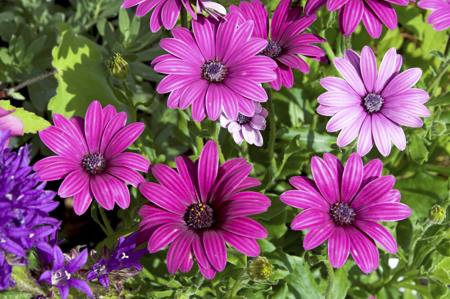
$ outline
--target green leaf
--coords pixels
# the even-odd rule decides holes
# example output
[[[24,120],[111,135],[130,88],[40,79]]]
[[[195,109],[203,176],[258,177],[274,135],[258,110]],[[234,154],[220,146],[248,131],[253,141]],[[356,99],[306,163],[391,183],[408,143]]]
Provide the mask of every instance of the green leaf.
[[[10,102],[5,100],[6,101],[0,101],[0,108],[7,110],[15,110],[12,115],[20,119],[24,126],[24,133],[30,133],[34,134],[50,126],[51,125],[48,121],[32,112],[28,111],[23,108],[18,108],[11,105]]]
[[[329,287],[327,293],[327,299],[345,299],[346,297],[347,292],[350,287],[350,281],[349,281],[347,276],[347,272],[344,268],[340,268],[334,272],[334,276],[330,286]]]
[[[318,299],[323,298],[319,291],[319,287],[315,281],[313,275],[304,260],[297,256],[285,255],[284,258],[284,266],[289,270],[291,274],[287,276],[285,280],[289,286],[289,292],[294,296],[291,298]]]
[[[49,102],[48,109],[54,113],[62,114],[68,117],[75,115],[84,115],[88,105],[95,99],[99,100],[104,105],[109,103],[118,102],[107,79],[108,74],[98,45],[86,38],[78,35],[67,29],[63,31],[59,42],[52,52],[53,60],[52,64],[57,71],[56,77],[58,82],[57,93]]]
[[[27,268],[28,267],[19,266],[15,266],[14,268],[13,266],[13,271],[12,276],[16,284],[15,288],[20,291],[26,293],[28,293],[36,295],[44,295],[43,291],[37,283],[31,276]],[[22,297],[25,298],[30,298],[28,297]]]

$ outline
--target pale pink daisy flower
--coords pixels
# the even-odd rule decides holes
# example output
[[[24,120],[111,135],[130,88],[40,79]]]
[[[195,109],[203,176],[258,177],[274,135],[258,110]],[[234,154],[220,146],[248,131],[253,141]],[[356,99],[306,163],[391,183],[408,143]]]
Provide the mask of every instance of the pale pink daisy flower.
[[[245,140],[248,144],[252,144],[256,146],[263,146],[263,139],[262,135],[260,131],[265,130],[266,126],[266,118],[269,112],[258,103],[256,103],[255,108],[255,114],[251,117],[243,115],[239,113],[236,118],[228,118],[224,113],[220,117],[220,123],[223,128],[227,128],[229,132],[232,136],[235,142],[240,145]]]
[[[418,2],[418,6],[423,9],[431,10],[431,12],[427,19],[428,23],[433,25],[433,28],[438,31],[446,30],[446,29],[450,28],[450,2],[447,0],[422,0]]]
[[[370,47],[365,46],[362,51],[361,56],[352,50],[347,50],[344,58],[336,58],[333,62],[343,78],[329,77],[323,79],[319,82],[327,91],[318,97],[319,105],[317,109],[318,113],[325,116],[332,116],[328,123],[326,128],[328,132],[340,131],[337,141],[338,147],[345,147],[357,138],[357,152],[362,156],[366,155],[372,148],[374,143],[382,156],[388,156],[391,151],[392,143],[400,150],[404,150],[406,146],[406,138],[401,126],[417,128],[424,126],[421,117],[427,117],[431,114],[424,104],[430,98],[426,91],[413,87],[420,79],[422,72],[420,68],[413,68],[400,72],[402,64],[402,57],[396,52],[395,48],[390,49],[385,55],[378,69],[375,55]]]

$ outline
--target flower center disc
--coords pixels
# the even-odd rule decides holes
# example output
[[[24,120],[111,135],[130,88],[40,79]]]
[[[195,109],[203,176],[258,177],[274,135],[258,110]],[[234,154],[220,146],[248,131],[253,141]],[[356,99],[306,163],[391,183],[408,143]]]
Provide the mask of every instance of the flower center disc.
[[[82,164],[83,169],[88,173],[92,175],[98,174],[103,172],[105,170],[106,166],[106,162],[102,154],[96,153],[92,154],[88,154],[83,157]]]
[[[383,105],[384,101],[384,100],[380,95],[371,93],[364,98],[364,105],[367,112],[372,113],[380,111]]]
[[[202,77],[206,80],[210,82],[217,83],[221,82],[226,78],[228,71],[225,65],[224,65],[220,62],[216,60],[212,60],[204,63],[202,67]]]
[[[202,203],[198,203],[194,204],[191,204],[187,209],[184,215],[184,220],[187,226],[195,230],[199,230],[206,229],[211,227],[214,221],[213,214],[214,214],[213,210],[209,205]]]
[[[276,42],[272,40],[269,40],[267,45],[265,49],[262,52],[262,54],[271,58],[274,58],[279,57],[282,51],[282,49],[280,45]]]
[[[354,220],[356,215],[354,211],[350,206],[345,203],[344,203],[339,202],[332,205],[329,212],[330,215],[335,224],[342,226],[351,224]]]
[[[55,272],[54,272],[51,277],[52,285],[57,285],[66,283],[71,278],[71,274],[69,273],[65,270],[59,270]]]
[[[240,125],[244,125],[248,123],[252,120],[252,118],[239,113],[238,115],[237,122]]]

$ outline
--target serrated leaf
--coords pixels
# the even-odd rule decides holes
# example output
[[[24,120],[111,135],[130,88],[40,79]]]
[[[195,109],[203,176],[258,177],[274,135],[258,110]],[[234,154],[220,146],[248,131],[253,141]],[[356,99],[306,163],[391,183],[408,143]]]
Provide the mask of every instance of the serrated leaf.
[[[62,114],[68,117],[75,115],[84,115],[88,105],[95,99],[99,100],[102,104],[115,103],[117,99],[107,79],[108,74],[98,45],[86,38],[78,35],[68,29],[63,31],[59,43],[52,51],[53,61],[52,63],[57,72],[55,76],[58,82],[57,92],[55,96],[50,99],[48,109],[54,113]]]
[[[28,111],[23,108],[18,108],[11,105],[10,102],[5,100],[6,101],[0,101],[0,107],[6,110],[16,110],[11,114],[13,115],[21,120],[24,126],[24,133],[30,133],[34,134],[52,125],[48,121],[32,112]]]

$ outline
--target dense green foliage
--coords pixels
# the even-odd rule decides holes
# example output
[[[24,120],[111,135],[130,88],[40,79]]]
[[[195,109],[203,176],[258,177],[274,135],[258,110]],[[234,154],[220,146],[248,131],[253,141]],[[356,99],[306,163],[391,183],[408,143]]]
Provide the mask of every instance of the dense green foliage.
[[[449,216],[441,224],[430,221],[428,215],[432,206],[438,204],[446,209],[449,205],[450,143],[449,133],[450,117],[449,69],[450,58],[447,32],[436,32],[425,21],[425,13],[414,5],[398,9],[399,29],[382,33],[382,38],[373,41],[360,27],[350,40],[338,35],[336,16],[322,10],[312,30],[329,41],[323,45],[329,59],[342,55],[343,49],[351,47],[359,52],[364,45],[370,45],[379,59],[390,47],[395,47],[403,57],[405,67],[420,67],[425,72],[417,87],[427,90],[432,97],[426,106],[432,111],[423,128],[406,130],[408,145],[404,153],[394,149],[389,158],[384,158],[385,172],[395,176],[404,201],[414,210],[410,219],[388,226],[398,240],[400,250],[395,256],[380,252],[380,269],[369,275],[364,275],[350,258],[343,269],[332,270],[327,261],[326,247],[322,246],[310,252],[304,252],[302,245],[303,233],[289,230],[289,223],[297,211],[282,204],[278,198],[280,193],[290,188],[286,180],[293,175],[310,175],[309,163],[312,156],[331,151],[344,160],[356,149],[356,144],[340,150],[336,145],[336,135],[326,133],[325,126],[328,118],[316,114],[317,96],[323,92],[318,79],[337,74],[332,64],[309,61],[312,70],[307,76],[296,72],[296,88],[271,93],[269,102],[265,106],[270,112],[269,127],[264,131],[264,148],[236,145],[227,131],[210,121],[199,124],[192,121],[188,111],[171,110],[166,107],[166,97],[156,94],[155,87],[161,76],[153,71],[148,62],[163,52],[157,44],[168,32],[151,33],[148,28],[148,17],[138,18],[130,11],[120,9],[121,0],[73,0],[69,1],[13,0],[0,3],[0,107],[8,108],[12,105],[19,107],[15,113],[25,124],[25,136],[18,139],[16,146],[31,141],[33,154],[44,157],[48,153],[35,133],[50,125],[51,115],[56,112],[66,116],[83,115],[89,103],[94,99],[115,105],[120,110],[127,111],[131,121],[139,120],[145,122],[147,128],[134,149],[144,154],[153,163],[164,163],[174,166],[174,157],[181,154],[197,156],[205,139],[218,139],[224,159],[240,156],[245,157],[254,165],[253,176],[263,180],[261,188],[273,201],[268,212],[257,217],[269,230],[269,239],[260,242],[263,256],[267,257],[273,269],[267,279],[258,280],[248,274],[250,260],[232,250],[228,254],[228,267],[212,281],[205,281],[195,268],[187,275],[170,276],[166,270],[164,252],[146,256],[143,260],[145,268],[139,275],[129,280],[121,295],[125,298],[242,298],[367,298],[373,294],[380,298],[448,298],[450,279],[450,241]],[[139,219],[136,212],[145,200],[134,189],[131,207],[127,210],[116,210],[108,214],[114,221],[114,232],[100,238],[98,246],[113,244],[117,237],[136,230]],[[43,292],[32,280],[28,270],[19,267],[15,270],[16,290],[0,293],[0,298],[29,298]],[[127,76],[123,79],[113,76],[109,70],[110,59],[116,51],[129,63]],[[65,221],[78,221],[72,216],[63,219],[62,237],[70,238]],[[89,216],[101,223],[94,205]],[[382,158],[374,149],[366,159]],[[116,298],[117,293],[111,289],[103,298]],[[269,0],[267,4],[272,10],[279,1]],[[95,293],[105,292],[100,286]],[[36,82],[26,82],[31,78],[37,78]],[[69,209],[64,213],[74,213]]]

